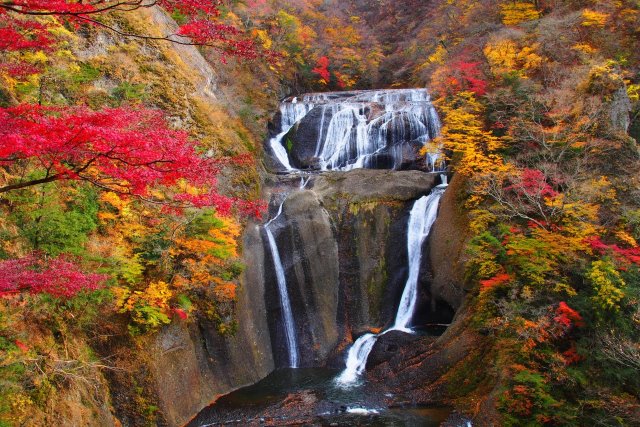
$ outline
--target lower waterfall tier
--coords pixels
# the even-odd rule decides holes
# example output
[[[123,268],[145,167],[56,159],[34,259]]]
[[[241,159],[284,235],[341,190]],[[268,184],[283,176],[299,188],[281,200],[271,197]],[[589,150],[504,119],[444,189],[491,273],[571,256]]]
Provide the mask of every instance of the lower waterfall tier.
[[[300,178],[282,177],[273,192],[287,195],[280,215],[268,225],[277,246],[277,261],[285,279],[299,353],[299,367],[323,366],[344,367],[344,352],[357,336],[370,329],[389,327],[392,323],[408,276],[407,229],[409,214],[414,201],[429,193],[441,180],[439,175],[413,171],[396,172],[375,170],[356,170],[348,172],[329,172],[312,176],[305,189],[299,189]],[[266,233],[262,230],[263,259],[251,258],[245,274],[251,277],[246,286],[264,288],[266,324],[268,328],[275,367],[290,367],[288,334],[284,328],[287,324],[280,299],[272,245],[267,243]],[[417,302],[423,311],[448,305],[440,300],[437,304],[430,294],[428,283],[422,283]],[[271,217],[275,218],[284,197],[280,196],[272,207]],[[423,267],[426,273],[429,262],[425,260]],[[446,308],[447,316],[451,317],[452,309]],[[424,282],[428,274],[421,274]]]
[[[299,350],[299,373],[304,377],[306,370],[321,368],[322,381],[334,392],[335,378],[344,368],[348,349],[358,337],[392,327],[408,276],[407,232],[410,212],[416,201],[427,194],[443,180],[439,175],[415,171],[392,171],[359,169],[347,172],[326,172],[302,177],[293,175],[274,177],[268,227],[276,244],[291,306],[292,320]],[[451,235],[450,225],[460,221],[458,212],[453,210],[452,200],[459,196],[459,180],[454,180],[442,197],[440,212],[423,247],[423,258],[419,272],[418,295],[412,326],[416,335],[393,330],[381,336],[373,345],[366,367],[365,383],[380,391],[380,399],[367,405],[350,405],[351,396],[335,409],[344,412],[351,407],[355,412],[396,405],[406,399],[405,391],[427,388],[454,364],[461,360],[474,346],[475,338],[464,336],[462,340],[452,340],[449,330],[439,337],[459,309],[462,292],[460,275],[448,277],[448,282],[439,281],[437,290],[432,285],[443,269],[451,272],[457,258],[442,259],[431,252],[432,246],[458,257],[464,236]],[[274,376],[287,371],[290,361],[271,248],[263,224],[249,224],[245,230],[244,245],[245,269],[238,303],[243,316],[238,331],[247,348],[260,351],[261,358],[228,360],[230,371],[239,362],[245,371],[265,378],[265,369],[275,369]],[[272,401],[274,414],[286,412],[284,405],[292,404],[296,408],[318,395],[306,379],[302,379],[301,389],[292,391],[277,402]],[[420,394],[431,397],[414,403],[439,406],[442,390]],[[312,412],[326,404],[321,398],[308,406]],[[197,419],[208,417],[215,406],[200,413]],[[464,310],[459,311],[455,325],[464,321]],[[235,409],[225,408],[221,414],[235,415]],[[251,415],[241,408],[242,417]]]

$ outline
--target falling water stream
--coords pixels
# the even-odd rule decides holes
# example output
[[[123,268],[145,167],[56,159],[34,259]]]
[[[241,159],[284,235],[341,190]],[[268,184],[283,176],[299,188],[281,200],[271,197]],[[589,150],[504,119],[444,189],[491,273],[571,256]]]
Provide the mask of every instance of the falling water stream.
[[[278,369],[260,382],[227,395],[199,414],[188,426],[227,425],[227,421],[240,425],[244,423],[262,425],[270,410],[297,392],[314,400],[317,411],[313,416],[323,424],[336,425],[412,425],[438,426],[450,415],[450,408],[386,408],[384,392],[361,380],[370,353],[379,337],[392,330],[412,333],[411,324],[417,302],[419,276],[423,245],[436,218],[440,199],[448,183],[440,159],[440,150],[435,146],[432,152],[426,153],[423,170],[442,173],[440,185],[413,203],[407,227],[408,274],[393,325],[380,334],[367,333],[358,338],[349,349],[343,372],[326,368],[301,368],[299,342],[290,299],[281,255],[287,255],[277,246],[276,238],[282,225],[278,226],[287,197],[278,206],[277,214],[263,226],[273,262],[282,317],[282,329],[288,353],[288,368]],[[406,154],[419,149],[439,135],[440,123],[427,91],[423,89],[403,89],[309,94],[284,100],[280,106],[278,124],[265,145],[278,165],[278,172],[292,175],[285,179],[298,184],[289,185],[288,193],[306,190],[315,174],[331,170],[347,171],[358,168],[377,168],[400,169],[406,166]],[[292,155],[300,141],[293,139],[301,124],[313,127],[302,142],[309,163],[301,165],[301,157]],[[276,411],[283,423],[287,417]]]
[[[281,260],[280,254],[273,234],[269,227],[273,222],[279,218],[282,213],[283,206],[286,200],[286,196],[279,206],[277,215],[267,223],[264,227],[268,240],[274,264],[282,313],[288,353],[289,355],[289,366],[296,369],[298,366],[299,353],[295,331],[295,326],[290,301],[288,294],[287,286],[284,269]]]
[[[378,168],[378,158],[383,155],[394,159],[389,168],[398,169],[403,159],[405,146],[412,144],[423,146],[439,134],[440,124],[437,114],[431,102],[429,93],[423,89],[403,89],[348,92],[341,94],[309,94],[284,100],[280,107],[279,133],[269,140],[269,149],[287,173],[297,171],[291,164],[285,139],[293,127],[299,124],[312,111],[318,108],[320,118],[317,122],[314,152],[316,164],[309,168],[319,170],[350,170],[360,168]],[[425,155],[430,171],[436,171],[440,154],[437,148]]]
[[[412,332],[409,326],[414,312],[418,294],[417,287],[422,255],[422,246],[429,233],[437,215],[439,201],[446,185],[435,188],[428,196],[423,196],[415,202],[410,213],[407,234],[407,242],[409,275],[406,282],[393,326],[379,334],[367,333],[357,339],[351,347],[348,352],[345,370],[336,378],[337,385],[348,387],[356,384],[359,377],[365,370],[368,357],[378,338],[390,331],[396,330],[406,332]]]

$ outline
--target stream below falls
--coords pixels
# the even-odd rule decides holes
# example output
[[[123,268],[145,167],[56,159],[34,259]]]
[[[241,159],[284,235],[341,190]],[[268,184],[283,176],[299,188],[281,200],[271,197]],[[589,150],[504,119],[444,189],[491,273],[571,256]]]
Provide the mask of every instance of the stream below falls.
[[[447,190],[448,176],[439,148],[428,143],[440,134],[440,122],[426,89],[402,89],[311,94],[284,99],[270,127],[270,135],[265,142],[266,162],[272,173],[267,186],[271,196],[270,214],[262,224],[255,224],[253,242],[261,242],[260,259],[245,260],[253,282],[247,280],[242,286],[263,291],[263,323],[250,325],[257,334],[268,339],[267,360],[274,368],[263,380],[220,397],[196,416],[187,426],[232,425],[262,425],[471,426],[469,422],[435,401],[428,406],[416,404],[415,395],[403,395],[402,384],[388,385],[384,372],[402,367],[402,360],[431,345],[453,319],[454,311],[445,299],[430,290],[429,236],[439,212],[439,202]],[[383,365],[387,371],[378,369],[375,381],[369,381],[368,370]]]
[[[260,382],[238,390],[222,397],[192,420],[186,427],[198,427],[228,425],[248,426],[255,425],[377,426],[436,427],[448,420],[451,414],[451,408],[443,407],[387,407],[385,393],[371,384],[364,383],[358,387],[346,389],[336,385],[334,380],[339,371],[325,368],[286,368],[275,371]]]

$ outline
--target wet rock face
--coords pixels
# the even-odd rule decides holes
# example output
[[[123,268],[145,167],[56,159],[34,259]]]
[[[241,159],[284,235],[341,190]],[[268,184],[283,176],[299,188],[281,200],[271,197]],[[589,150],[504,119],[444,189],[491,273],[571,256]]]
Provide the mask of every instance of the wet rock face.
[[[468,325],[472,314],[466,306],[462,306],[456,314],[456,319],[441,337],[418,337],[408,345],[401,345],[404,338],[389,337],[389,343],[382,342],[380,349],[375,349],[379,363],[375,364],[368,373],[368,377],[372,382],[385,385],[388,392],[402,394],[414,404],[423,404],[427,405],[440,402],[450,395],[449,385],[446,378],[443,382],[443,376],[472,353],[480,350],[487,344],[480,335],[472,330]],[[399,351],[391,351],[394,343],[398,343]]]
[[[464,301],[465,292],[464,285],[465,245],[469,237],[466,214],[459,209],[459,200],[463,197],[464,181],[460,176],[454,176],[449,187],[441,199],[440,213],[433,226],[429,239],[430,243],[428,255],[433,278],[430,289],[434,299],[444,301],[454,309],[458,309]]]
[[[282,216],[270,226],[276,240],[284,270],[295,323],[295,330],[301,357],[301,366],[320,366],[337,339],[338,328],[336,315],[338,300],[338,250],[329,216],[314,193],[309,191],[291,193],[284,205]],[[265,269],[266,284],[265,293],[270,334],[277,366],[288,366],[288,352],[283,327],[282,312],[271,253]]]
[[[407,275],[406,228],[409,211],[414,200],[429,192],[438,180],[437,176],[415,171],[397,172],[362,169],[346,172],[329,172],[313,177],[304,192],[291,187],[280,217],[269,226],[276,240],[286,279],[299,344],[300,366],[320,366],[329,365],[339,368],[345,366],[340,354],[351,341],[352,333],[374,327],[383,328],[393,321]],[[265,249],[264,277],[267,317],[276,367],[288,366],[288,354],[283,326],[282,315],[272,257]]]
[[[367,371],[397,356],[407,348],[411,347],[416,342],[426,339],[414,334],[410,334],[400,331],[389,331],[378,338],[371,352],[367,361]],[[429,341],[433,341],[434,337],[426,340]]]

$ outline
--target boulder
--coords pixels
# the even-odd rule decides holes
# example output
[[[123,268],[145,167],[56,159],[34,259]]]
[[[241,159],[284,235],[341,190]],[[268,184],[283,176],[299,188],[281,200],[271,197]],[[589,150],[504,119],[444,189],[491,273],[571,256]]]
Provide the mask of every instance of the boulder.
[[[433,277],[431,291],[433,298],[445,301],[454,309],[458,309],[463,302],[465,293],[464,286],[464,267],[466,258],[465,249],[469,234],[466,214],[460,210],[461,200],[464,196],[464,181],[461,176],[455,175],[440,202],[439,214],[432,228],[429,238],[430,245],[429,250],[429,255]]]
[[[425,339],[417,335],[408,333],[401,331],[390,331],[379,336],[368,358],[366,368],[369,370],[382,363],[388,361],[410,346],[417,341]],[[433,341],[434,337],[429,340]]]

